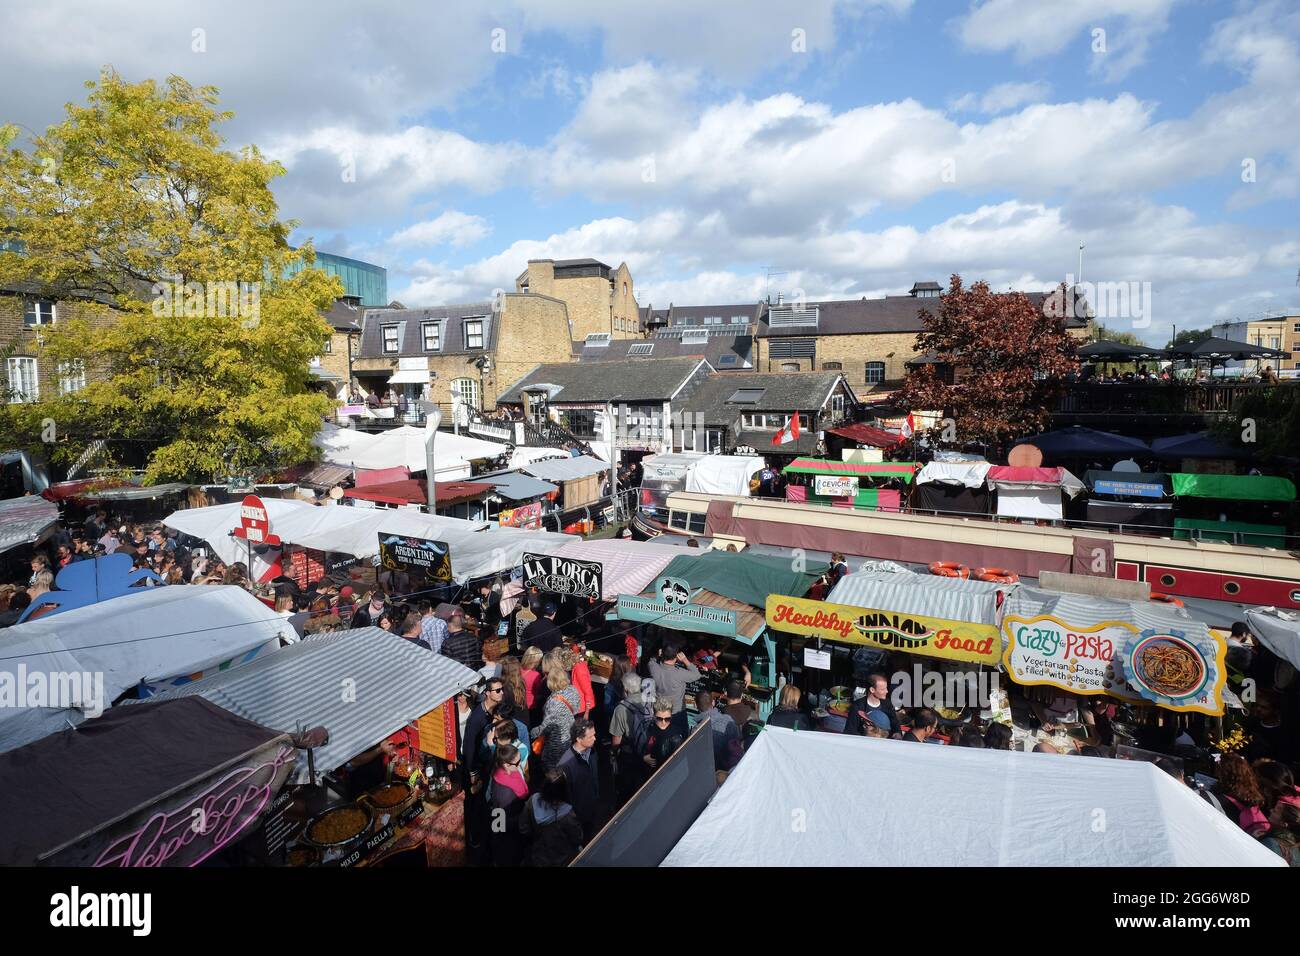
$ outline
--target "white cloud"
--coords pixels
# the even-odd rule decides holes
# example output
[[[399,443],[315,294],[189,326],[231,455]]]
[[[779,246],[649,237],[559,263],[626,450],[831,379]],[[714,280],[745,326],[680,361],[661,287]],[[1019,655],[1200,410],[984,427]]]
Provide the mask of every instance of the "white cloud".
[[[449,210],[432,219],[416,223],[397,232],[388,241],[395,246],[433,246],[442,245],[465,246],[479,241],[491,233],[491,227],[483,217]]]
[[[1027,103],[1031,103],[1043,100],[1050,94],[1051,86],[1045,80],[1031,82],[1009,82],[996,85],[983,94],[968,93],[954,101],[953,108],[958,111],[977,111],[990,114],[1001,113]]]
[[[1092,57],[1090,69],[1108,81],[1117,81],[1143,62],[1151,37],[1167,29],[1169,14],[1177,0],[986,0],[954,22],[958,37],[967,48],[983,52],[1014,51],[1020,60],[1029,61],[1059,53],[1085,33],[1080,49]],[[1104,29],[1104,52],[1094,51],[1094,29]]]

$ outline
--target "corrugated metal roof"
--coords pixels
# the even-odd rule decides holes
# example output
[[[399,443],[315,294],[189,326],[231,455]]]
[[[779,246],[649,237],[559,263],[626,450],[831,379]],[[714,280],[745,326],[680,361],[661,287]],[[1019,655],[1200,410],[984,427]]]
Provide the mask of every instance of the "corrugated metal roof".
[[[1009,586],[979,581],[942,578],[936,576],[902,572],[858,572],[843,576],[826,599],[832,603],[896,613],[924,615],[948,620],[992,625],[996,623],[996,594],[998,590],[1007,590]]]
[[[609,471],[610,464],[589,456],[579,456],[562,459],[556,459],[537,462],[523,466],[521,470],[530,475],[548,482],[574,480]]]
[[[480,675],[449,658],[432,653],[396,635],[373,627],[316,635],[241,666],[154,696],[155,701],[198,695],[239,716],[274,729],[291,731],[323,724],[330,732],[329,743],[314,751],[317,772],[333,770],[478,681]],[[293,782],[308,783],[307,760],[298,760]]]
[[[0,553],[19,546],[36,542],[45,531],[58,520],[58,506],[40,496],[34,495],[0,502]]]

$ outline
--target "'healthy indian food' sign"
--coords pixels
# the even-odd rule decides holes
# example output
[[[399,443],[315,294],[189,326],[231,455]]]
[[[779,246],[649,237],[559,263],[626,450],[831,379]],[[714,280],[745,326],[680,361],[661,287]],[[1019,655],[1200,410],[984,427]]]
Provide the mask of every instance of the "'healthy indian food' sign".
[[[600,599],[602,592],[602,566],[600,562],[564,558],[559,556],[525,553],[523,557],[524,587],[546,593]]]
[[[963,622],[828,603],[781,595],[769,595],[766,604],[766,623],[774,630],[854,644],[861,644],[933,657],[994,665],[998,662],[1001,652],[999,633],[994,625]]]

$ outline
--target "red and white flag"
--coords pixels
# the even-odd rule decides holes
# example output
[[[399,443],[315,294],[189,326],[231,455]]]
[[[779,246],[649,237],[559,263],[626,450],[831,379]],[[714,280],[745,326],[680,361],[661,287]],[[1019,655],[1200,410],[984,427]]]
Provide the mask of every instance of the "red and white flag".
[[[913,415],[909,412],[900,429],[900,436],[905,439],[911,438],[914,433],[915,425]]]
[[[797,440],[800,436],[799,417],[797,414],[787,420],[785,426],[776,432],[771,441],[771,445],[777,445],[786,444]]]

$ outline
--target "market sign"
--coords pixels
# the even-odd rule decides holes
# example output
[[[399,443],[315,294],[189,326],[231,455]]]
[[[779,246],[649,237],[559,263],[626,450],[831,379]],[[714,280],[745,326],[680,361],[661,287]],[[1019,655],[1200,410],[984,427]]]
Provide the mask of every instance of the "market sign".
[[[1093,489],[1094,493],[1117,496],[1164,498],[1164,491],[1162,485],[1155,483],[1101,479],[1094,482]]]
[[[859,480],[855,477],[848,477],[817,475],[814,480],[814,491],[816,495],[835,497],[854,497],[859,490]]]
[[[599,599],[602,593],[602,563],[566,558],[560,556],[523,553],[523,583],[525,588],[553,594]]]
[[[240,511],[241,525],[232,531],[233,536],[251,542],[272,545],[281,544],[279,537],[271,533],[268,513],[262,500],[257,495],[246,495],[242,501]]]
[[[421,752],[428,754],[453,763],[458,761],[456,732],[458,725],[458,716],[454,697],[417,720]]]
[[[1043,615],[1030,618],[1007,614],[1001,625],[1006,639],[1004,662],[1011,680],[1021,685],[1050,685],[1078,694],[1106,694],[1133,700],[1138,696],[1128,689],[1123,676],[1113,664],[1116,647],[1137,630],[1125,622],[1111,621],[1087,627],[1075,627],[1053,616]]]
[[[994,625],[962,622],[911,614],[902,614],[773,594],[768,596],[766,604],[766,623],[770,629],[853,644],[866,645],[938,658],[994,665],[999,661],[1001,649],[998,629]]]
[[[250,833],[266,812],[290,775],[298,753],[283,734],[247,755],[237,766],[197,782],[99,832],[61,848],[39,862],[55,866],[130,867],[194,866]]]
[[[498,517],[499,525],[505,527],[529,528],[534,529],[539,527],[542,514],[542,502],[534,502],[512,509],[501,511]]]
[[[735,611],[705,605],[669,603],[653,598],[622,594],[618,596],[617,619],[642,623],[652,623],[671,629],[735,638],[737,634],[737,615]]]
[[[379,554],[380,566],[387,570],[406,573],[414,579],[435,583],[451,582],[452,576],[449,545],[444,542],[427,539],[385,534],[381,532],[379,536]]]
[[[1181,630],[1172,628],[1157,629],[1150,628],[1139,632],[1135,629],[1122,641],[1115,656],[1119,671],[1131,689],[1162,708],[1178,711],[1192,711],[1215,715],[1223,713],[1223,689],[1226,678],[1225,657],[1227,644],[1208,632],[1198,640]]]

